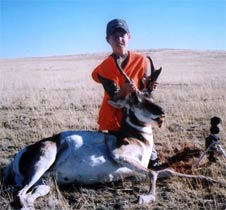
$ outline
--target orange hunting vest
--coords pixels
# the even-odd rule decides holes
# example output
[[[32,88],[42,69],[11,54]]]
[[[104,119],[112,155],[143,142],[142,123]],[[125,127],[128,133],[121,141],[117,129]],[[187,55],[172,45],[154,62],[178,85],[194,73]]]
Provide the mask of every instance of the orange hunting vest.
[[[99,125],[99,130],[107,130],[116,131],[120,129],[122,116],[122,109],[117,109],[108,104],[108,100],[111,98],[109,96],[105,91],[101,107],[99,113],[98,123]],[[104,60],[100,65],[96,67],[92,73],[92,77],[96,82],[100,83],[100,82],[98,78],[98,74],[102,77],[111,80],[117,85],[121,88],[125,82],[124,78],[118,70],[113,57],[111,56],[110,56]],[[140,82],[143,77],[144,76],[147,65],[147,60],[145,56],[131,52],[129,52],[128,62],[124,68],[125,73],[127,74],[130,79],[133,79],[137,87],[140,88]]]

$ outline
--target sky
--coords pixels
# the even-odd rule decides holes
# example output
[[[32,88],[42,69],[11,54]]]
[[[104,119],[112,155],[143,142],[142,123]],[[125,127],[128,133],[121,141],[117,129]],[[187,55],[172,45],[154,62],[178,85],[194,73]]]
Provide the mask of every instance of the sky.
[[[218,50],[226,50],[226,0],[0,0],[0,58],[35,57],[62,55],[69,55],[106,52],[111,52],[111,48],[106,41],[106,26],[109,21],[115,18],[120,18],[126,20],[130,30],[131,38],[129,45],[130,50],[157,49],[163,49],[167,48],[174,49]]]

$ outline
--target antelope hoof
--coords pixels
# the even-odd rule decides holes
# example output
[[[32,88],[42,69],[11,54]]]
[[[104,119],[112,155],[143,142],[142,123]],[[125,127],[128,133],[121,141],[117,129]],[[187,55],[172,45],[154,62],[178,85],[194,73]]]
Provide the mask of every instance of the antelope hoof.
[[[140,195],[138,199],[138,203],[140,204],[144,204],[148,203],[155,202],[155,196],[151,194],[152,195]]]
[[[21,196],[16,196],[16,197],[12,203],[11,204],[12,207],[16,209],[25,210],[35,210],[33,203],[28,203],[26,199],[19,197]]]

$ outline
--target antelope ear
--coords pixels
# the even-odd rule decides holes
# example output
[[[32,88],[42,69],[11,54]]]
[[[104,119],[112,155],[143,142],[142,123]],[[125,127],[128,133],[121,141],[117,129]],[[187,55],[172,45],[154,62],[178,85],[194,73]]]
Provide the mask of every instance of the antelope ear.
[[[127,99],[120,99],[116,101],[110,100],[108,100],[108,104],[109,104],[113,107],[119,109],[121,109],[125,107],[127,103]]]

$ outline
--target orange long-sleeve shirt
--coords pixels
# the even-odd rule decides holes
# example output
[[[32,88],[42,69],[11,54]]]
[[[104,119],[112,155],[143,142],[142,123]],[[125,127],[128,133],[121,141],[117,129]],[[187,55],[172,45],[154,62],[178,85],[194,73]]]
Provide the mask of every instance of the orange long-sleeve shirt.
[[[98,123],[99,125],[99,130],[107,130],[116,131],[120,129],[120,127],[122,116],[122,109],[117,109],[109,105],[108,101],[110,97],[105,90],[101,107],[99,113]],[[98,75],[105,79],[110,80],[116,85],[120,88],[126,81],[117,68],[113,56],[110,56],[104,60],[101,64],[96,67],[92,73],[92,77],[96,82],[100,83]],[[128,60],[124,68],[124,72],[127,74],[130,79],[133,79],[137,87],[140,88],[141,80],[144,76],[145,72],[147,68],[147,58],[137,53],[129,52],[128,56]]]

